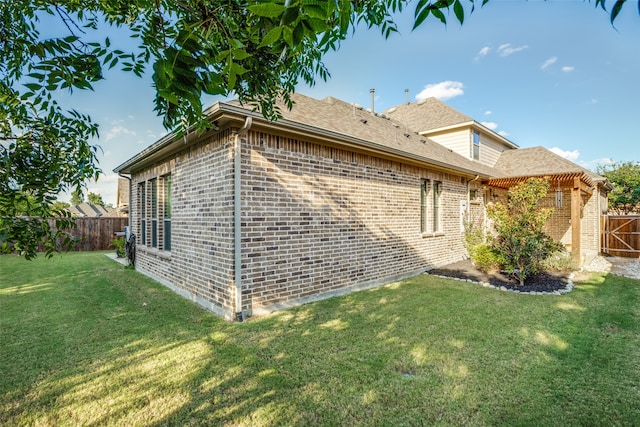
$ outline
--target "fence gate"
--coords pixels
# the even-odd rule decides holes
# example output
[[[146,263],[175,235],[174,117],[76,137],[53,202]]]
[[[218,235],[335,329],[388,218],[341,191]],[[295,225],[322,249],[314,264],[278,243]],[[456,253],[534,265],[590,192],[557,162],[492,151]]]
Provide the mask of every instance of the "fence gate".
[[[614,216],[610,215],[604,217],[604,228],[602,236],[603,253],[604,252],[614,256],[627,257],[640,257],[640,215],[626,215]]]

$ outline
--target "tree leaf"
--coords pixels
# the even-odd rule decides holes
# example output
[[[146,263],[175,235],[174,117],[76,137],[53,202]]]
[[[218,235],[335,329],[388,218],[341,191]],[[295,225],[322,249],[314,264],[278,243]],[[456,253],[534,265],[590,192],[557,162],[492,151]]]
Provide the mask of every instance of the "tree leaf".
[[[299,45],[301,42],[303,38],[305,31],[304,26],[300,21],[296,26],[293,31],[293,41],[294,45]]]
[[[249,55],[246,50],[242,49],[235,49],[231,51],[231,53],[234,59],[238,60],[242,60],[246,59]]]
[[[464,9],[460,1],[461,0],[456,0],[453,6],[456,17],[460,23],[461,24],[463,24],[465,15]]]
[[[279,39],[282,33],[282,28],[281,26],[277,26],[270,30],[263,38],[259,46],[260,47],[270,46],[276,43]]]
[[[432,11],[427,7],[425,7],[426,0],[420,0],[416,7],[415,14],[415,19],[414,24],[412,30],[414,30],[422,24],[427,18]]]
[[[262,3],[246,7],[248,10],[255,15],[270,18],[274,18],[279,16],[285,12],[285,6],[275,3],[269,2],[267,3]]]
[[[612,25],[620,12],[626,1],[627,0],[616,0],[616,1],[611,11],[610,17],[610,21]],[[640,6],[640,1],[639,3],[639,8]]]

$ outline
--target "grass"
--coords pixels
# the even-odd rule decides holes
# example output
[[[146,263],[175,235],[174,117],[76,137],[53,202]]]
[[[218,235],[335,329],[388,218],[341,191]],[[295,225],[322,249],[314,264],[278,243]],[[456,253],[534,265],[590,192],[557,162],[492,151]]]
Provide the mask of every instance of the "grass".
[[[247,425],[638,425],[640,418],[640,281],[613,276],[593,275],[565,296],[530,296],[501,292],[457,281],[421,276],[387,286],[303,306],[243,323],[226,323],[147,278],[108,259],[101,253],[72,253],[28,262],[13,256],[0,256],[0,425]]]

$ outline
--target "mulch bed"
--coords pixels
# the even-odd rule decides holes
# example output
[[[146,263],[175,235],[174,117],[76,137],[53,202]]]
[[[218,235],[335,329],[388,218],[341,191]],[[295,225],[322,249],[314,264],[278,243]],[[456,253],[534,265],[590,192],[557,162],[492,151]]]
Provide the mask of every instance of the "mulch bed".
[[[526,279],[524,285],[520,286],[519,281],[512,276],[505,273],[499,272],[485,273],[476,268],[470,260],[464,260],[441,267],[429,270],[427,274],[470,280],[490,284],[496,287],[502,287],[523,292],[551,292],[564,290],[569,282],[569,273],[563,272],[542,272]]]

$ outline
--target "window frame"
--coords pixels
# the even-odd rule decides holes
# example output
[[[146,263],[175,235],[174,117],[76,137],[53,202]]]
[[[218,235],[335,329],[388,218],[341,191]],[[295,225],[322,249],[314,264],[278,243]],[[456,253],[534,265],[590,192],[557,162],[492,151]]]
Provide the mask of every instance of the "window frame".
[[[421,179],[420,192],[420,230],[422,234],[428,233],[428,204],[430,184],[430,180],[426,179]]]
[[[481,136],[480,132],[476,130],[472,130],[471,145],[471,151],[470,156],[472,160],[480,160],[480,154]]]
[[[151,212],[150,211],[151,231],[151,248],[158,248],[158,206],[158,182],[157,178],[149,179],[150,190],[149,192]]]
[[[443,182],[431,179],[421,179],[420,188],[420,232],[426,236],[430,236],[443,233],[442,228],[442,202]]]
[[[432,193],[433,198],[432,213],[432,233],[441,233],[441,203],[442,185],[443,185],[441,181],[432,181]]]
[[[172,183],[171,174],[168,174],[161,177],[163,190],[162,205],[162,233],[163,237],[162,242],[162,249],[165,251],[171,251],[171,231],[172,209]]]
[[[141,245],[146,246],[147,242],[147,205],[146,193],[147,195],[146,186],[146,181],[139,182],[139,192],[138,199],[139,203],[140,225],[140,233]]]

